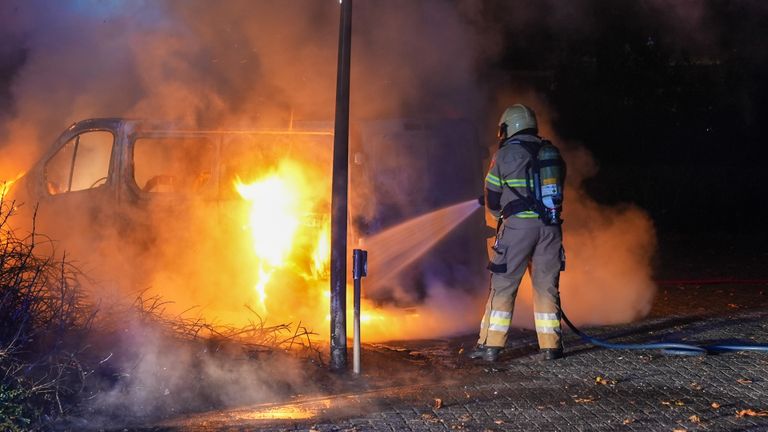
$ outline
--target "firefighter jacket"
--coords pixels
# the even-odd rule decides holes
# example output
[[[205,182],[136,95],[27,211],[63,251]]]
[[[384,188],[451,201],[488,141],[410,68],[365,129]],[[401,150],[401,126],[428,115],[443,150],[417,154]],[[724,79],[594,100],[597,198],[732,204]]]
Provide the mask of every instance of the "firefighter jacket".
[[[528,134],[518,134],[509,139],[497,150],[492,159],[488,173],[485,179],[486,197],[486,205],[491,214],[498,220],[504,207],[509,203],[520,198],[511,190],[513,188],[520,194],[526,197],[530,196],[530,186],[525,183],[530,182],[530,177],[527,173],[532,157],[530,153],[520,145],[509,142],[515,140],[530,142],[537,144],[541,142],[541,138]],[[515,213],[504,220],[505,225],[514,228],[529,228],[538,227],[543,224],[536,212],[532,210],[526,210]]]

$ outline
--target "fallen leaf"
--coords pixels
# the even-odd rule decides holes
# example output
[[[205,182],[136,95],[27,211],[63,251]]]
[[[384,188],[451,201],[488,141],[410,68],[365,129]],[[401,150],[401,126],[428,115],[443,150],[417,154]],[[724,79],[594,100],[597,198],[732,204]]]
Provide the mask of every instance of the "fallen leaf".
[[[722,406],[717,402],[712,402],[710,406],[714,409],[718,409]]]
[[[731,303],[731,304],[726,305],[730,308],[736,308],[740,307],[736,304]]]
[[[597,376],[595,380],[596,384],[612,386],[616,384],[616,381],[607,379],[600,376]]]
[[[701,390],[702,388],[703,387],[699,384],[695,382],[694,382],[690,384],[690,387],[695,390]]]
[[[694,423],[700,423],[701,421],[700,417],[696,415],[691,415],[689,418],[690,421]]]
[[[737,379],[737,382],[741,384],[751,384],[752,382],[752,380],[745,378],[739,378],[741,379]]]
[[[442,408],[443,404],[442,399],[436,398],[435,397],[433,407],[434,409],[438,409]]]
[[[576,398],[573,400],[577,403],[591,403],[595,401],[595,398],[591,396],[586,396],[588,397],[580,398]]]
[[[422,419],[423,419],[428,423],[435,424],[440,422],[440,420],[436,418],[432,415],[427,413],[425,413],[421,415]]]
[[[671,401],[661,401],[661,404],[666,405],[672,407],[673,405],[676,406],[683,406],[686,404],[681,400],[675,400]]]
[[[687,432],[687,430],[682,428],[677,428],[673,429],[673,432]]]
[[[768,411],[763,410],[759,411],[755,411],[751,409],[744,409],[736,412],[737,417],[743,417],[747,416],[754,417],[768,417]]]
[[[623,424],[626,425],[633,423],[636,420],[628,418],[626,419],[624,419]]]
[[[459,355],[463,354],[465,350],[463,349],[465,348],[461,348],[458,353]]]
[[[504,421],[499,419],[500,420],[494,420],[494,423],[498,425],[504,424],[505,423]]]

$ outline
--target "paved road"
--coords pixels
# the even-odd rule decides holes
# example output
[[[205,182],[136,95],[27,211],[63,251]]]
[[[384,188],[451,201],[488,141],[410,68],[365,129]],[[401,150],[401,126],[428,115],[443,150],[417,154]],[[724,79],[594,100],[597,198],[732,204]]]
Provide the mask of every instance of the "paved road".
[[[535,333],[521,330],[512,337],[510,347],[497,364],[470,361],[457,354],[462,346],[470,347],[473,337],[436,341],[392,343],[367,347],[368,375],[358,380],[345,379],[349,383],[334,396],[297,399],[289,403],[254,406],[236,410],[199,415],[163,422],[150,430],[232,430],[401,431],[466,430],[490,431],[535,430],[560,431],[583,430],[605,431],[742,430],[768,430],[768,354],[736,353],[692,357],[671,356],[649,351],[611,351],[586,345],[569,333],[566,338],[568,357],[554,362],[535,361]],[[698,342],[768,342],[768,300],[761,286],[669,287],[662,291],[650,319],[629,325],[591,329],[593,335],[626,342],[668,340]],[[674,310],[684,310],[695,315],[678,314]]]

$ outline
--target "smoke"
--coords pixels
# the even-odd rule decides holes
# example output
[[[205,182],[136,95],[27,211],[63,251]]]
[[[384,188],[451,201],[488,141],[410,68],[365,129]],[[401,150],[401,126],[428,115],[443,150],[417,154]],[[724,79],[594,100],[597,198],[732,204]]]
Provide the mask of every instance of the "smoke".
[[[291,120],[330,120],[334,95],[337,5],[305,1],[289,2],[278,7],[239,0],[215,7],[205,2],[135,2],[128,4],[110,2],[49,3],[42,1],[4,3],[5,31],[22,41],[28,57],[10,85],[14,103],[13,115],[3,126],[5,144],[1,147],[4,175],[11,176],[37,160],[63,125],[87,117],[120,116],[168,120],[191,127],[232,128],[285,127]],[[355,4],[353,92],[353,113],[357,119],[392,118],[465,118],[477,124],[488,124],[498,110],[487,101],[507,84],[481,81],[487,77],[498,78],[490,64],[503,51],[505,26],[526,27],[527,22],[543,19],[548,27],[565,26],[564,31],[575,34],[589,25],[592,11],[588,4],[553,8],[538,6],[511,10],[511,6],[485,5],[474,2],[370,2]],[[146,248],[154,248],[150,285],[175,299],[181,293],[191,301],[178,304],[178,311],[195,304],[214,311],[252,302],[250,295],[231,295],[225,300],[198,286],[215,286],[223,278],[210,275],[235,274],[224,278],[227,286],[243,284],[248,278],[236,272],[216,271],[221,260],[201,260],[189,255],[189,242],[197,245],[195,252],[212,250],[222,236],[215,220],[207,216],[209,209],[183,209],[191,215],[185,227],[164,225],[143,241],[126,241],[125,231],[103,232],[100,247],[105,251],[115,244],[140,243],[145,249],[127,250],[106,279],[123,278],[129,271],[125,263],[141,257]],[[412,195],[397,191],[387,206],[401,208],[391,221],[402,220],[450,202],[435,200],[427,183],[414,178]],[[383,208],[381,189],[361,182],[352,191],[358,214],[369,216]],[[417,172],[423,167],[425,153],[392,159],[400,173]],[[486,285],[480,280],[462,277],[458,285]],[[589,164],[572,164],[571,175],[574,179]],[[202,283],[187,288],[181,278],[191,276]],[[129,218],[131,226],[143,228],[140,214]],[[464,251],[449,251],[442,256],[455,257]],[[238,256],[247,256],[242,247],[234,247]],[[428,288],[415,299],[428,299]],[[244,260],[229,256],[228,264]],[[477,228],[464,237],[480,235]],[[190,236],[190,232],[207,233],[203,236]],[[394,150],[380,157],[393,158]],[[427,277],[417,277],[428,287]],[[399,31],[370,31],[379,28]],[[442,145],[431,141],[426,147]]]
[[[151,421],[163,417],[271,401],[284,397],[287,389],[293,388],[305,392],[317,391],[312,384],[311,368],[294,356],[283,353],[259,352],[257,347],[250,351],[223,339],[213,339],[206,344],[179,340],[160,325],[134,312],[121,311],[107,319],[101,318],[97,322],[101,327],[112,327],[112,336],[109,341],[95,340],[95,347],[109,353],[89,379],[90,391],[100,390],[97,396],[84,404],[90,428],[134,423],[138,419]],[[273,375],[278,369],[280,374],[279,380]]]
[[[361,165],[372,177],[353,177],[352,215],[366,220],[355,227],[362,234],[374,234],[414,216],[480,195],[484,168],[477,149],[493,150],[496,118],[504,106],[521,101],[534,107],[542,124],[541,133],[561,147],[569,166],[564,226],[568,263],[561,280],[564,309],[581,323],[615,323],[640,318],[648,312],[655,291],[649,263],[656,243],[652,223],[642,210],[630,204],[611,207],[597,204],[587,196],[580,185],[598,169],[585,144],[563,140],[556,134],[557,107],[548,105],[544,94],[515,81],[505,68],[512,63],[521,70],[538,68],[543,55],[508,57],[543,46],[551,50],[563,37],[594,44],[595,33],[607,31],[612,15],[603,15],[604,1],[552,2],[368,0],[355,3],[353,32],[352,115],[360,130]],[[180,127],[211,129],[287,129],[291,124],[329,126],[333,116],[339,2],[331,0],[256,1],[92,1],[10,0],[0,3],[0,32],[12,47],[1,47],[5,104],[0,109],[0,178],[13,178],[31,168],[66,125],[85,118],[114,116],[168,121]],[[192,308],[215,319],[246,322],[254,317],[242,307],[254,304],[252,252],[242,230],[246,209],[194,204],[157,204],[152,213],[114,208],[93,218],[108,222],[101,226],[56,214],[45,222],[67,237],[67,248],[108,287],[99,293],[104,301],[126,295],[120,284],[161,294],[174,303],[168,306],[174,314]],[[487,293],[482,221],[471,218],[424,259],[402,272],[399,286],[370,293],[376,306],[388,305],[378,323],[378,338],[438,336],[475,328]],[[618,9],[652,23],[653,33],[671,40],[682,34],[679,43],[703,51],[718,41],[718,33],[698,31],[715,27],[707,2],[677,2],[658,0]],[[270,300],[293,310],[293,315],[278,318],[297,323],[309,314],[320,333],[326,323],[318,308],[325,301],[312,283],[287,273],[274,276],[282,288]],[[177,362],[181,366],[167,389],[175,393],[183,389],[184,373],[197,362],[183,349],[167,352],[139,329],[128,330],[137,338],[124,341],[144,354],[136,371],[149,387],[154,365]],[[308,167],[304,181],[310,197],[329,189],[327,141],[302,150],[292,143],[279,143]],[[204,368],[221,377],[220,386],[226,390],[241,368],[207,361]],[[530,326],[530,286],[521,288],[515,323]],[[279,169],[279,151],[247,160],[264,168],[245,181]],[[321,197],[311,202],[316,210],[328,212],[329,202]],[[248,385],[260,389],[258,373]],[[74,206],[67,211],[82,212],[83,207]],[[405,312],[391,305],[413,307]]]

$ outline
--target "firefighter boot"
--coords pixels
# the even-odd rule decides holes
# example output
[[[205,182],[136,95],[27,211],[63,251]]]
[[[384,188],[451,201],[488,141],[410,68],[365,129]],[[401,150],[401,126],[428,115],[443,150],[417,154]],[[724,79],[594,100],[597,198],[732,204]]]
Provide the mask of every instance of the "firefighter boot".
[[[545,349],[541,349],[538,358],[539,360],[548,361],[559,359],[564,356],[562,348],[549,348]]]
[[[467,354],[467,357],[471,359],[482,359],[489,362],[497,362],[501,348],[499,347],[487,347],[483,345],[477,345],[474,349]]]

